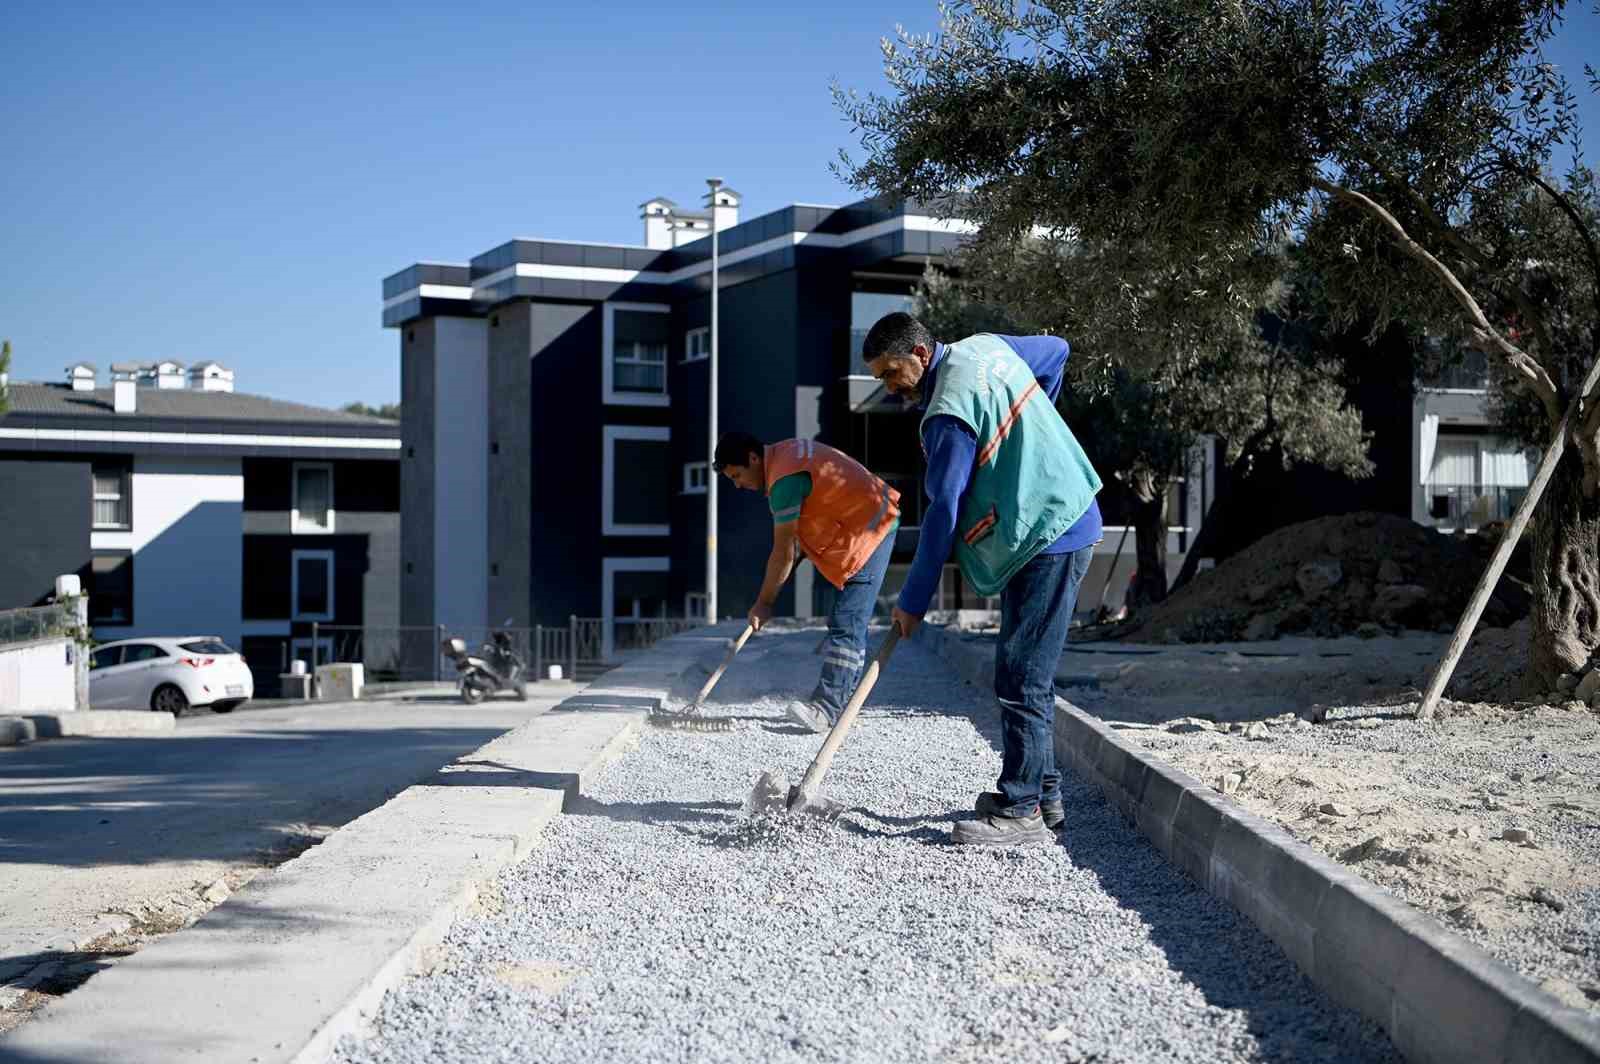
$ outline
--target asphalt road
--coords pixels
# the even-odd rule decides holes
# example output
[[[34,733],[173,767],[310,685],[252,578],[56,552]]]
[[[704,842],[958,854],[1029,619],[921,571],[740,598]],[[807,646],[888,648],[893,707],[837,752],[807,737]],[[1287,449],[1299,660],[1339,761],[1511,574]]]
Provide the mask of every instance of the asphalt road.
[[[448,763],[547,709],[577,689],[570,682],[537,686],[528,701],[496,700],[473,708],[446,697],[334,705],[303,703],[248,710],[226,716],[201,714],[182,718],[172,734],[145,737],[62,739],[0,749],[0,977],[53,950],[68,948],[113,913],[212,881],[230,869],[272,862],[369,810]]]

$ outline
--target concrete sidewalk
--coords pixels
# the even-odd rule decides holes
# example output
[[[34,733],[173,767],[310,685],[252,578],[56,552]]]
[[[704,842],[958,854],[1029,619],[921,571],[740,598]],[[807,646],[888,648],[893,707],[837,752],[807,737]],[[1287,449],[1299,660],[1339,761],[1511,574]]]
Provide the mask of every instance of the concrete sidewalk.
[[[527,851],[583,779],[626,749],[645,713],[665,699],[679,674],[722,645],[727,633],[704,629],[667,641],[522,727],[480,748],[335,833],[328,841],[254,882],[185,931],[163,939],[108,970],[0,1042],[0,1057],[30,1062],[310,1061],[323,1059],[337,1037],[359,1026],[362,1016],[474,898],[477,884]]]

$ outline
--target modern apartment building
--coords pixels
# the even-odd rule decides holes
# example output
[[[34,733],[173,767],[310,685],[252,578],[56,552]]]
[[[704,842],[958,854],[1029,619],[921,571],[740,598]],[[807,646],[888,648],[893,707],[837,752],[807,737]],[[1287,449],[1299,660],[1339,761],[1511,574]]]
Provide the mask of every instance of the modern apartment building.
[[[569,615],[615,618],[704,615],[711,228],[719,233],[719,426],[744,429],[768,440],[810,436],[844,449],[899,487],[905,516],[886,595],[904,579],[922,509],[916,415],[884,395],[859,358],[863,333],[885,312],[906,307],[927,263],[954,249],[972,227],[915,205],[865,201],[841,207],[798,204],[742,221],[739,195],[725,188],[705,211],[686,212],[664,197],[641,204],[644,243],[630,246],[513,239],[464,263],[419,262],[383,280],[382,321],[397,331],[402,369],[402,615],[406,624],[564,623]],[[764,500],[724,485],[719,494],[719,614],[741,614],[758,589],[772,531]],[[1203,510],[1210,473],[1203,457],[1176,504],[1171,545],[1174,569]],[[778,606],[780,614],[813,615],[825,609],[821,581],[803,564]],[[1089,586],[1096,597],[1120,533],[1115,486],[1102,498],[1111,528]],[[944,608],[981,606],[950,566],[940,598]],[[1119,598],[1133,560],[1130,542],[1113,591]]]
[[[63,384],[11,383],[11,411],[0,419],[0,528],[5,529],[4,565],[0,565],[0,608],[34,605],[50,595],[57,574],[81,573],[96,638],[106,640],[143,635],[214,634],[239,647],[255,670],[257,693],[270,694],[290,657],[310,658],[312,624],[392,626],[399,622],[399,425],[395,422],[237,393],[232,372],[216,363],[116,364],[109,387],[100,387],[95,366],[70,366]]]

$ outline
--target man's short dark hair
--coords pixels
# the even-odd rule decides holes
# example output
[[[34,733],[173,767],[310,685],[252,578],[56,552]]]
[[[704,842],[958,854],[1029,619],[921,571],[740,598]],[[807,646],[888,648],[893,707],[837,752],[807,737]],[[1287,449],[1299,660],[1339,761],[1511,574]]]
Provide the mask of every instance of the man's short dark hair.
[[[731,431],[724,434],[719,440],[713,456],[714,470],[719,473],[729,466],[748,466],[751,454],[764,455],[765,444],[750,434],[740,431]]]
[[[909,356],[916,345],[923,345],[931,351],[935,342],[928,329],[914,316],[905,312],[892,312],[879,319],[872,327],[864,340],[862,355],[864,361],[870,362],[885,355]]]

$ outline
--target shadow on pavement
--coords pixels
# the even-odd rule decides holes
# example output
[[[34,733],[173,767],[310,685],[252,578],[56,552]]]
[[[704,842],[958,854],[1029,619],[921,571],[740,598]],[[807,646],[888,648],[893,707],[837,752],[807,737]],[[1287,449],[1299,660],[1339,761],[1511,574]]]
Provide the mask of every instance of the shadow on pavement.
[[[177,860],[247,858],[261,849],[263,836],[314,811],[323,823],[338,823],[364,812],[506,731],[503,727],[466,726],[274,731],[258,729],[149,738],[69,739],[0,751],[0,863],[83,867],[152,863]]]

